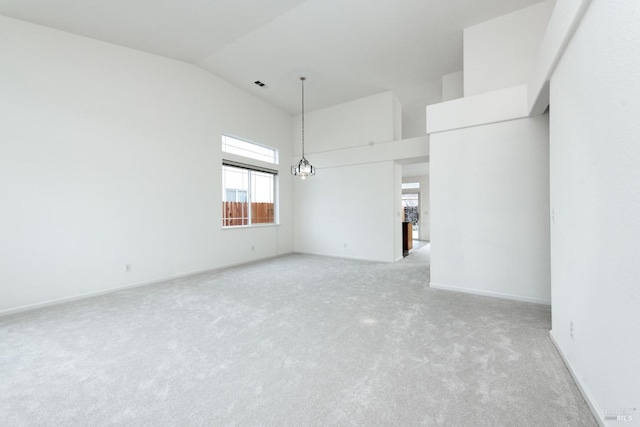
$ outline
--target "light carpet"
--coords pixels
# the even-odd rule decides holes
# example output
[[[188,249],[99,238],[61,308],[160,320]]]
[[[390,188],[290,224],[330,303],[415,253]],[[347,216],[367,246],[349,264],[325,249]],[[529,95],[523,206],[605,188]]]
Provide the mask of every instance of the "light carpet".
[[[427,425],[464,426],[593,426],[597,425],[549,338],[550,307],[429,289],[428,244],[396,264],[368,262],[295,254],[22,313],[0,317],[0,418],[2,426],[90,426],[113,425],[148,426],[252,425],[281,426],[329,425],[396,426]]]

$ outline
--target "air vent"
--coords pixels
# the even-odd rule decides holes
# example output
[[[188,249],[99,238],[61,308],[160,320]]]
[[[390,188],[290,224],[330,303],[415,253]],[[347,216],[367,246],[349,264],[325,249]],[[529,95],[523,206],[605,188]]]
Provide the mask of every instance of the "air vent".
[[[258,80],[253,83],[263,88],[266,88],[266,84]]]

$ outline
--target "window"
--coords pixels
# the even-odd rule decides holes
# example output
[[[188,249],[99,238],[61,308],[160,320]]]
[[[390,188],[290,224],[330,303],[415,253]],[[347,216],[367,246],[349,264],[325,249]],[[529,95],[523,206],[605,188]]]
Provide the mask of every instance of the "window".
[[[408,189],[419,189],[420,187],[420,183],[418,182],[414,182],[416,183],[402,183],[402,188],[403,190]]]
[[[247,158],[250,163],[242,163],[230,160],[223,160],[222,171],[222,222],[224,227],[244,226],[256,224],[276,224],[276,209],[277,171],[267,167],[251,164],[251,159],[274,164],[278,164],[278,150],[266,146],[224,135],[222,135],[222,151]]]
[[[225,160],[222,167],[222,177],[223,195],[222,208],[223,212],[222,219],[224,227],[243,226],[257,224],[275,224],[275,200],[277,171],[266,169]]]
[[[258,144],[242,140],[232,137],[226,135],[222,135],[222,151],[228,153],[239,155],[241,156],[274,164],[278,164],[278,150]]]

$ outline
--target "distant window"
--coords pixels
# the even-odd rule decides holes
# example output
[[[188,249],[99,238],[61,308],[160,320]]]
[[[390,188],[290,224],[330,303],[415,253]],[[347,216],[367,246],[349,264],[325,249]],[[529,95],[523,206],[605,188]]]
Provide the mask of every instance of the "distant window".
[[[404,221],[408,221],[413,223],[413,226],[417,226],[419,217],[419,198],[418,194],[402,194],[402,204],[404,211]]]
[[[402,185],[402,189],[419,189],[420,187],[420,183],[418,182],[414,182],[416,183],[403,183]]]
[[[232,137],[226,135],[222,135],[222,151],[228,153],[234,154],[249,158],[263,161],[274,164],[278,164],[278,151],[272,148]]]
[[[225,160],[222,166],[222,184],[223,190],[222,211],[222,222],[224,227],[244,226],[256,224],[274,224],[276,220],[276,182],[277,172],[275,171]]]

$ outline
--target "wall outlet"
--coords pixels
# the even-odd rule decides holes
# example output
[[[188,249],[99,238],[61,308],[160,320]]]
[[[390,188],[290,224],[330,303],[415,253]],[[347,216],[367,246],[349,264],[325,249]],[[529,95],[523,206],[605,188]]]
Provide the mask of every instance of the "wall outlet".
[[[570,321],[570,327],[569,331],[571,339],[574,340],[574,325],[573,321]]]
[[[251,251],[254,251],[254,245],[251,245]]]
[[[126,264],[125,267],[125,272],[131,272],[131,264]]]

